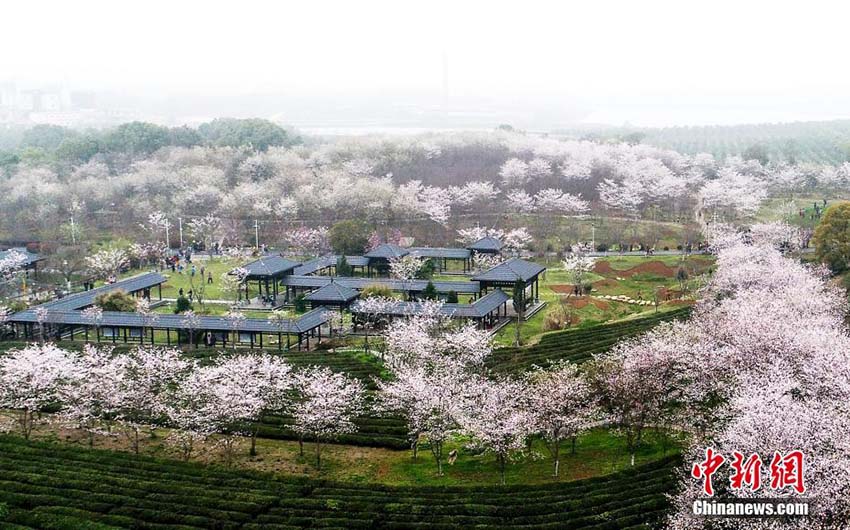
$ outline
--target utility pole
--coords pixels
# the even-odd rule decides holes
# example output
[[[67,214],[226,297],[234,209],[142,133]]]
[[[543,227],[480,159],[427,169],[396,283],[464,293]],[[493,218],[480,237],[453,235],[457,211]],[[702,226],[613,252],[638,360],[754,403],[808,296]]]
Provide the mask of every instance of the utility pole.
[[[167,248],[170,248],[170,244],[169,229],[170,224],[166,218],[164,224],[165,228],[166,240],[166,244]]]
[[[595,252],[596,251],[595,238],[595,224],[591,224],[592,232],[592,245],[591,252]]]
[[[70,222],[72,241],[72,245],[76,246],[76,237],[75,233],[76,231],[74,218],[72,215],[70,218]]]
[[[183,232],[182,221],[182,217],[178,217],[179,234],[180,244],[180,248],[182,249],[184,244],[183,241]]]
[[[255,219],[254,227],[255,229],[255,241],[256,247],[259,251],[260,246],[259,241],[259,225],[258,220]]]

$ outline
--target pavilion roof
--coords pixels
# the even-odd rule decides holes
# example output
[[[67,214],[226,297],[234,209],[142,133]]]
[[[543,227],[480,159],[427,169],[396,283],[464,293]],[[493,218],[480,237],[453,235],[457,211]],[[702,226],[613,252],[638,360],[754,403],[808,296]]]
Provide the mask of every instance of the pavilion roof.
[[[306,296],[306,300],[320,302],[349,302],[359,297],[360,293],[354,289],[344,286],[337,282],[332,282],[310,293]]]
[[[523,260],[519,258],[512,258],[472,277],[476,281],[501,282],[513,282],[520,280],[527,282],[546,270],[546,268],[535,263]]]
[[[444,303],[440,308],[440,313],[444,316],[452,318],[482,318],[494,311],[511,298],[499,288],[471,303],[467,304],[455,303]],[[419,302],[398,301],[390,305],[382,314],[392,316],[415,316],[421,314],[425,308],[425,303]]]
[[[108,284],[89,290],[68,295],[62,298],[47,302],[40,305],[51,310],[78,310],[93,305],[97,297],[102,294],[118,290],[124,291],[128,293],[132,293],[153,287],[166,282],[167,278],[161,274],[153,272],[149,272]]]
[[[471,253],[470,249],[460,248],[432,247],[409,247],[410,254],[415,256],[429,258],[465,259],[471,257]]]
[[[246,318],[239,326],[238,330],[246,332],[279,333],[301,333],[309,331],[325,323],[328,319],[325,308],[317,308],[302,315],[295,319],[281,321],[280,325],[267,319],[255,318]],[[183,314],[158,314],[156,320],[151,322],[138,312],[103,311],[98,327],[123,327],[132,328],[151,327],[157,329],[186,330],[191,329]],[[52,324],[92,326],[92,322],[86,320],[82,311],[74,310],[57,310],[48,312],[47,321]],[[231,323],[226,317],[197,315],[198,324],[194,329],[198,331],[227,331],[232,329]],[[33,323],[38,321],[34,308],[10,315],[9,322]]]
[[[364,255],[366,258],[375,259],[393,259],[403,257],[410,253],[409,250],[397,245],[389,243],[384,243],[373,249]]]
[[[394,291],[422,292],[430,281],[427,280],[411,280],[405,281],[387,278],[349,277],[334,276],[336,277],[307,275],[286,275],[279,280],[281,285],[299,288],[318,288],[333,282],[355,290],[361,290],[373,285],[384,286]],[[470,281],[432,281],[437,291],[444,294],[453,291],[458,293],[475,294],[479,293],[480,289],[478,282]]]
[[[243,266],[248,272],[247,277],[254,279],[259,278],[274,277],[282,275],[298,267],[301,264],[278,255],[271,255],[262,257]]]
[[[473,251],[499,251],[502,249],[503,245],[501,241],[495,238],[490,236],[486,236],[470,244],[467,248]]]
[[[335,265],[340,257],[339,255],[328,255],[315,258],[303,263],[293,270],[293,274],[298,275],[308,275],[313,274],[318,271]],[[368,259],[364,256],[345,256],[347,263],[351,266],[359,266],[364,267],[368,265]]]

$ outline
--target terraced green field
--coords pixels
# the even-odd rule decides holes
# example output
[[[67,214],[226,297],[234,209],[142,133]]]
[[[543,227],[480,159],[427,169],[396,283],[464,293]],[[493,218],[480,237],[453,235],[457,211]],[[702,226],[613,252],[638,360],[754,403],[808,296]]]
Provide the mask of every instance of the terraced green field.
[[[607,476],[559,484],[494,487],[400,487],[346,484],[220,468],[44,442],[28,442],[13,436],[0,436],[0,500],[9,510],[1,524],[5,528],[97,529],[116,528],[164,529],[218,528],[222,529],[367,528],[523,528],[642,529],[659,520],[668,505],[665,496],[675,485],[673,470],[680,460],[674,456]]]
[[[593,354],[601,353],[609,349],[620,340],[645,332],[661,322],[684,318],[690,314],[690,307],[683,308],[634,319],[586,328],[545,334],[538,343],[529,347],[519,347],[501,348],[494,351],[488,363],[491,368],[497,371],[512,373],[518,373],[528,369],[534,365],[545,367],[556,361],[563,360],[580,363],[591,358]]]

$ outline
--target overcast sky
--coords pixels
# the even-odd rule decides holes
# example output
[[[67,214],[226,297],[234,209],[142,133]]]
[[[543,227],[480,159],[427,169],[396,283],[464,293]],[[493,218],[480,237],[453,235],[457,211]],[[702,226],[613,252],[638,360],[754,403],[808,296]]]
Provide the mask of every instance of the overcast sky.
[[[4,3],[0,11],[0,78],[31,82],[59,81],[76,88],[158,94],[195,93],[230,96],[263,92],[318,96],[442,95],[444,55],[447,59],[449,98],[497,98],[514,101],[554,101],[586,108],[585,121],[632,122],[652,125],[677,122],[700,123],[842,117],[850,115],[849,101],[823,104],[850,92],[850,70],[846,62],[848,6],[846,2],[656,1],[401,1],[175,1],[24,1]]]

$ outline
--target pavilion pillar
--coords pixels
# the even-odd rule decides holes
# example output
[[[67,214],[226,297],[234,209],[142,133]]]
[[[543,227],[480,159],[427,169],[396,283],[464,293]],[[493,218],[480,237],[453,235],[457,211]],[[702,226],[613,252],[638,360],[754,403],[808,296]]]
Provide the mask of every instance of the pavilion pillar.
[[[261,332],[258,333],[259,337],[259,347],[262,348],[263,346],[263,333]]]
[[[280,332],[279,331],[277,335],[278,341],[278,350],[281,351],[282,349],[282,336]]]

